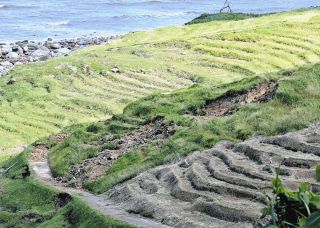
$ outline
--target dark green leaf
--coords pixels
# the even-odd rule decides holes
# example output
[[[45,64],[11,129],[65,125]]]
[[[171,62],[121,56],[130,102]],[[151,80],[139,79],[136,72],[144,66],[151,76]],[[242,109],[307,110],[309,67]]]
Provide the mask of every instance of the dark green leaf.
[[[320,226],[320,211],[317,211],[313,213],[307,218],[305,225],[306,228],[319,228]]]
[[[313,195],[310,199],[310,203],[318,209],[320,210],[320,195],[315,195],[317,194]]]

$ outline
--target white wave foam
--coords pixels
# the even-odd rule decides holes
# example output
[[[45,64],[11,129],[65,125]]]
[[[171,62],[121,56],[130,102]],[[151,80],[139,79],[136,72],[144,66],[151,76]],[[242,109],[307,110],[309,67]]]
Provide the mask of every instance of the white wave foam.
[[[51,22],[47,23],[47,25],[56,27],[60,26],[64,26],[70,24],[70,21],[68,20],[63,21]]]
[[[0,4],[0,9],[5,8],[7,8],[7,5],[4,4]]]

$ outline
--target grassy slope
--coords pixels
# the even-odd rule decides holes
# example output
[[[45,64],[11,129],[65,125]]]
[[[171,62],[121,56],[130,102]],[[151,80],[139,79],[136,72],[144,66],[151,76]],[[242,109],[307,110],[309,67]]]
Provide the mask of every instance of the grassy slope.
[[[7,76],[0,79],[0,148],[6,149],[29,143],[40,137],[60,131],[64,126],[104,119],[116,114],[121,113],[126,104],[139,98],[155,92],[164,92],[186,87],[194,83],[207,84],[212,86],[239,80],[248,77],[252,77],[258,74],[266,74],[284,69],[291,69],[319,61],[320,52],[319,29],[320,11],[316,9],[305,11],[299,11],[238,21],[221,21],[187,26],[163,28],[152,32],[146,32],[132,33],[107,46],[93,47],[78,51],[70,56],[51,60],[47,62],[19,66]],[[13,86],[5,83],[13,76],[17,81]],[[115,65],[121,70],[120,74],[110,72]],[[305,34],[301,38],[301,30]],[[85,64],[90,68],[87,72]]]
[[[164,116],[167,122],[173,121],[181,127],[174,135],[167,140],[160,151],[153,148],[136,149],[122,157],[107,171],[106,176],[92,183],[87,183],[87,188],[95,192],[103,192],[118,183],[129,178],[146,169],[188,154],[194,151],[212,147],[218,141],[227,139],[236,141],[246,139],[254,134],[273,135],[307,127],[312,123],[320,120],[320,64],[302,68],[290,73],[291,77],[287,76],[288,72],[273,74],[264,78],[258,77],[220,87],[196,86],[176,92],[170,95],[156,95],[145,98],[131,104],[125,109],[124,114],[114,117],[108,121],[95,124],[99,130],[94,133],[88,131],[87,127],[81,127],[62,143],[53,149],[49,159],[55,174],[66,175],[70,165],[79,162],[78,157],[83,159],[99,152],[100,151],[79,151],[75,145],[93,143],[102,135],[111,134],[118,135],[129,131],[141,121],[148,121],[158,116]],[[209,120],[203,120],[191,118],[182,114],[188,112],[200,112],[206,103],[230,91],[239,91],[250,88],[263,81],[280,78],[280,85],[274,100],[265,104],[251,104],[242,108],[234,115],[222,118],[213,118]],[[77,160],[74,159],[73,154],[77,154]]]
[[[318,10],[310,10],[280,14],[236,22],[219,22],[175,28],[175,33],[170,32],[173,28],[164,28],[151,33],[138,33],[129,35],[113,44],[122,50],[129,51],[133,48],[144,46],[148,43],[161,43],[161,47],[165,49],[173,44],[176,50],[182,48],[188,52],[188,56],[177,59],[178,62],[193,64],[191,68],[185,65],[184,71],[197,71],[199,65],[212,72],[212,77],[208,77],[208,73],[198,72],[202,82],[195,86],[175,92],[169,95],[163,94],[153,95],[133,103],[126,108],[123,115],[116,116],[111,120],[104,123],[97,123],[98,131],[93,133],[87,130],[87,126],[77,126],[78,130],[62,143],[54,148],[49,160],[55,175],[67,175],[70,165],[77,164],[88,157],[95,156],[99,151],[82,149],[80,144],[91,144],[101,135],[108,134],[114,134],[118,136],[135,128],[138,124],[152,119],[159,115],[164,116],[167,121],[173,121],[182,127],[175,135],[168,140],[162,150],[158,151],[153,148],[147,148],[142,151],[137,149],[119,159],[109,171],[105,177],[93,183],[88,183],[87,187],[96,192],[102,192],[117,183],[131,177],[144,169],[160,164],[165,161],[187,154],[193,151],[210,147],[218,141],[223,139],[242,140],[256,133],[270,135],[304,127],[310,123],[320,119],[317,111],[319,107],[319,82],[318,65],[310,69],[305,68],[297,69],[301,65],[311,65],[319,60],[319,53],[320,47],[315,35],[319,32],[317,23],[320,19]],[[283,69],[298,70],[295,78],[285,78],[281,83],[276,99],[269,104],[257,105],[251,105],[240,110],[237,114],[227,118],[216,118],[209,121],[193,120],[181,115],[187,111],[200,112],[206,102],[220,96],[230,90],[241,90],[249,88],[263,80],[282,77],[282,73],[276,73]],[[227,81],[217,81],[220,76],[234,79],[249,78],[239,83],[219,86]],[[303,29],[310,35],[301,38],[299,29]],[[232,31],[237,24],[238,33],[224,31],[227,29]],[[217,28],[210,31],[206,30],[208,26]],[[218,70],[224,72],[219,75]]]
[[[57,210],[54,206],[54,199],[57,194],[54,190],[44,186],[30,177],[23,178],[22,175],[26,170],[27,164],[27,152],[26,152],[2,164],[5,167],[9,167],[19,161],[5,176],[0,176],[0,189],[1,193],[0,202],[0,227],[63,227],[132,227],[130,225],[102,215],[89,207],[77,198],[73,198],[67,205]],[[40,222],[35,219],[25,219],[25,216],[32,213],[42,216]]]

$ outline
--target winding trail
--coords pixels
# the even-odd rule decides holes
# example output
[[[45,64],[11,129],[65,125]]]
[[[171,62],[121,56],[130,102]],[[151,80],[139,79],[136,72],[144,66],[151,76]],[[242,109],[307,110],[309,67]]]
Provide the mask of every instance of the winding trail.
[[[147,218],[137,215],[130,214],[120,207],[116,205],[102,196],[93,194],[80,189],[70,188],[64,187],[55,182],[50,169],[47,157],[48,153],[48,150],[42,150],[41,156],[31,156],[29,162],[29,166],[33,173],[36,179],[54,188],[59,191],[68,193],[69,194],[78,197],[84,201],[88,205],[94,209],[107,216],[110,216],[114,218],[128,223],[136,226],[143,227],[161,228],[170,227]]]

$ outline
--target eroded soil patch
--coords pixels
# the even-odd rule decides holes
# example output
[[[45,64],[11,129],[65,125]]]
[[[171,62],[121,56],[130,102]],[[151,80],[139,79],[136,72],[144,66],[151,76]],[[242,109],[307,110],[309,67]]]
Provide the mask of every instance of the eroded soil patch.
[[[106,135],[99,140],[95,145],[82,145],[86,147],[92,147],[97,150],[106,147],[95,157],[87,159],[82,163],[71,167],[69,175],[66,177],[57,177],[56,180],[62,183],[64,186],[81,188],[85,182],[94,180],[105,175],[107,171],[116,160],[122,155],[136,148],[142,149],[146,146],[152,146],[161,148],[164,142],[164,140],[174,133],[174,126],[169,124],[170,125],[164,123],[163,119],[159,118],[152,122],[141,126],[137,129],[124,135],[121,138],[117,139],[110,135]]]
[[[106,193],[106,198],[125,208],[129,212],[152,218],[167,225],[174,227],[257,227],[261,215],[260,210],[266,205],[266,198],[263,192],[271,192],[271,182],[274,177],[270,167],[280,167],[283,184],[297,190],[300,182],[307,182],[311,184],[313,191],[318,191],[320,186],[315,179],[315,169],[320,160],[320,125],[316,125],[304,130],[273,137],[255,137],[238,144],[226,141],[221,142],[211,149],[203,152],[196,152],[178,162],[157,167],[146,172],[122,184],[118,185]]]
[[[220,98],[208,104],[205,109],[205,117],[219,117],[233,114],[235,112],[242,106],[246,104],[253,103],[262,103],[270,101],[273,98],[278,87],[278,81],[269,81],[268,82],[264,82],[253,88],[249,90],[243,92],[227,94]]]

